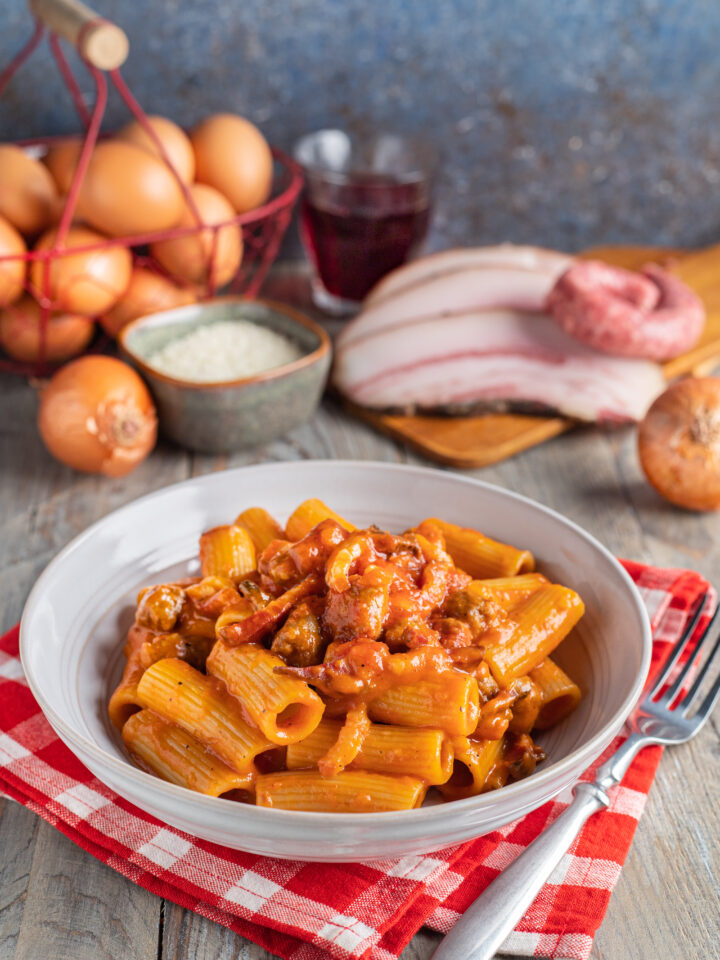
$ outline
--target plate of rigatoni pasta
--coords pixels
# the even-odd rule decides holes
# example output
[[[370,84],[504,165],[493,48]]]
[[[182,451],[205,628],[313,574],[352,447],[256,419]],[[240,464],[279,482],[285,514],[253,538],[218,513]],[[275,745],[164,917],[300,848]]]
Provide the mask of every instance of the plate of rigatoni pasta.
[[[624,569],[600,543],[567,519],[535,502],[479,481],[429,469],[373,462],[313,461],[255,466],[214,474],[169,487],[108,515],[71,543],[44,571],[28,599],[21,624],[21,656],[31,689],[60,737],[97,777],[124,798],[168,823],[205,839],[264,855],[313,860],[373,859],[427,852],[480,835],[514,820],[570,786],[616,735],[640,694],[649,666],[651,639],[645,608]]]

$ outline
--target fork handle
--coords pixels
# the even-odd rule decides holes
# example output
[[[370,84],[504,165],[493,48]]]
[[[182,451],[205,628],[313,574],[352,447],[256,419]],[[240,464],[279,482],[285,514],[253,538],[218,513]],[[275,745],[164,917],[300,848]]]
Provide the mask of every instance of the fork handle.
[[[582,782],[575,786],[573,800],[563,813],[504,870],[458,920],[433,954],[431,960],[490,960],[525,913],[589,817],[610,804],[607,795],[599,784]]]

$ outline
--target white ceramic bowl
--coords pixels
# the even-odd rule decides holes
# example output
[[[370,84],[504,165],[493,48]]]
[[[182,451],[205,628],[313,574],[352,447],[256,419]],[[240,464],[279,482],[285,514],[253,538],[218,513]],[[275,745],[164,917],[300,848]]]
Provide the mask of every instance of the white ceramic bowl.
[[[371,462],[309,461],[246,467],[180,483],[143,498],[103,518],[78,537],[52,561],[36,583],[23,613],[20,641],[22,661],[32,691],[59,736],[103,783],[161,820],[207,840],[264,855],[326,861],[386,858],[427,852],[486,833],[531,811],[572,783],[614,737],[638,698],[650,663],[651,637],[645,607],[627,575],[605,547],[573,523],[531,500],[475,480],[435,470]],[[582,687],[585,697],[574,715],[539,739],[549,756],[532,777],[482,796],[405,812],[333,815],[263,809],[199,795],[146,774],[131,763],[107,717],[107,701],[121,674],[123,641],[139,586],[195,572],[198,535],[206,528],[229,521],[244,507],[261,504],[283,521],[301,500],[318,496],[359,526],[373,523],[397,532],[431,515],[480,529],[496,538],[532,549],[544,574],[577,590],[586,602],[587,614],[556,655]]]

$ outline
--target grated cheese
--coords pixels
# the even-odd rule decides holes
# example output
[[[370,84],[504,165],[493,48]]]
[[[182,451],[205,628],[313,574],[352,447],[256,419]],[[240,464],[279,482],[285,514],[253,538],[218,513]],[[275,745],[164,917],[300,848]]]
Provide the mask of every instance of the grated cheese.
[[[303,355],[301,350],[288,339],[272,330],[247,321],[228,322],[222,321],[199,327],[191,332],[170,342],[147,358],[147,363],[156,370],[171,377],[197,382],[218,382],[243,378],[295,361]]]

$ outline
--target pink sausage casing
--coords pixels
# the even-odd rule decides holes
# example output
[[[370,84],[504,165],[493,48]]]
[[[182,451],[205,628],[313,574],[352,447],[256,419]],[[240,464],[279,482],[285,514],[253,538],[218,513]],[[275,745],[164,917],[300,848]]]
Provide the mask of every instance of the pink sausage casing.
[[[705,308],[700,298],[681,280],[654,264],[647,265],[638,273],[590,260],[574,262],[559,278],[548,297],[546,307],[567,334],[602,352],[623,356],[665,361],[691,349],[698,341],[705,323]]]

